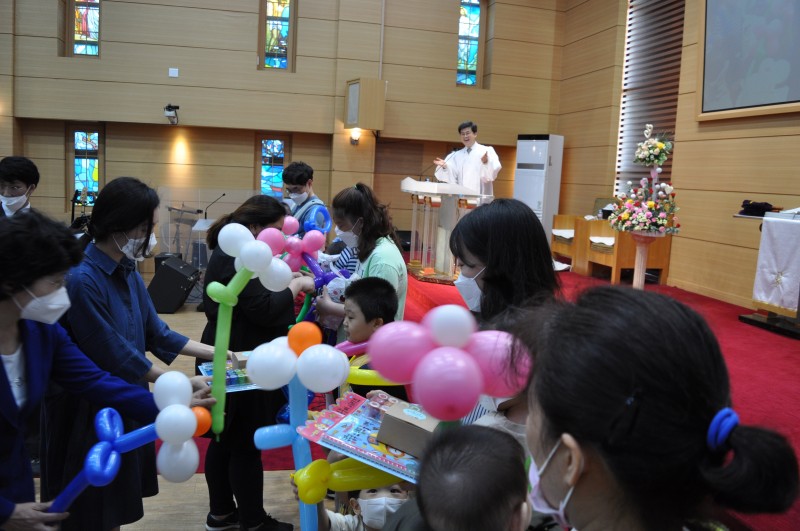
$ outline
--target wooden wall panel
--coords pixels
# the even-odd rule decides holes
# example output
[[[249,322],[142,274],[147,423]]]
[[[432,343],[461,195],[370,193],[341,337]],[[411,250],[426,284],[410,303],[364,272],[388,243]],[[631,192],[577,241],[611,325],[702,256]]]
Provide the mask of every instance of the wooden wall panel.
[[[385,21],[386,27],[409,28],[431,31],[444,32],[456,34],[458,30],[458,22],[457,15],[460,5],[458,0],[439,0],[435,2],[428,0],[407,0],[395,1],[389,0],[386,2]]]
[[[591,35],[581,40],[564,46],[564,56],[561,80],[565,80],[586,73],[623,64],[621,56],[624,52],[624,48],[620,49],[621,45],[624,46],[624,26],[607,29]],[[571,20],[568,12],[566,20]]]
[[[339,3],[322,0],[307,0],[301,2],[297,5],[299,18],[312,18],[330,20],[337,20],[339,15]],[[246,0],[250,2],[253,0]]]
[[[411,138],[434,140],[457,137],[454,128],[464,120],[471,120],[479,124],[480,142],[491,145],[515,145],[518,133],[533,131],[555,131],[555,117],[549,115],[462,107],[448,107],[402,102],[387,102],[385,136],[395,138]]]
[[[749,192],[800,195],[800,181],[797,176],[797,168],[792,154],[800,139],[800,135],[794,136],[760,137],[724,139],[709,139],[702,141],[682,141],[676,144],[673,166],[673,183],[683,189],[715,190],[737,192],[745,195]]]
[[[616,147],[617,132],[619,120],[619,107],[615,105],[567,114],[559,115],[559,127],[558,131],[563,133],[565,137],[565,147],[602,146]]]
[[[289,92],[307,94],[328,95],[333,93],[334,61],[324,58],[299,56],[297,60],[297,72],[293,74],[271,70],[257,70],[253,51],[201,50],[185,47],[168,47],[161,53],[153,54],[153,47],[143,44],[109,42],[103,44],[103,59],[99,62],[93,59],[64,57],[54,55],[52,39],[20,36],[16,39],[19,46],[16,75],[20,77],[73,79],[170,86],[176,88],[188,86],[259,92]],[[172,67],[179,68],[179,78],[168,78],[168,69]]]
[[[299,94],[238,92],[235,100],[227,91],[192,87],[171,87],[117,83],[98,84],[93,82],[47,79],[16,78],[15,94],[24,94],[24,99],[19,97],[16,112],[18,116],[35,118],[80,119],[97,121],[144,122],[164,123],[163,107],[168,102],[180,105],[180,124],[253,129],[264,129],[267,125],[274,130],[324,132],[332,127],[333,121],[332,97]],[[276,100],[281,100],[281,105],[273,105]]]
[[[600,108],[607,108],[615,96],[621,93],[622,67],[613,66],[566,79],[561,82],[561,90],[559,111],[563,114]]]
[[[553,46],[535,43],[527,43],[498,38],[493,41],[493,48],[491,64],[491,73],[517,76],[536,77],[548,79],[558,78],[558,73],[561,68],[561,55],[556,52]]]
[[[351,21],[368,22],[374,24],[380,24],[381,18],[381,2],[377,2],[373,0],[339,0],[340,5],[338,15],[340,20],[345,21]]]
[[[565,148],[564,152],[562,170],[562,183],[584,184],[605,183],[612,187],[616,161],[615,152],[608,146],[594,146],[592,147],[583,147]]]
[[[487,38],[491,39],[498,38],[511,38],[518,39],[524,42],[551,45],[560,44],[560,36],[557,32],[556,18],[558,14],[555,10],[540,9],[518,5],[496,2],[494,6],[494,13],[495,23],[489,26]],[[537,31],[530,30],[535,27]]]
[[[486,109],[496,108],[502,110],[547,114],[552,110],[551,102],[557,92],[558,82],[547,79],[534,79],[512,76],[494,76],[491,91],[493,97],[489,100],[485,91],[463,87],[455,87],[453,83],[454,72],[450,70],[440,70],[406,66],[384,65],[384,75],[390,79],[386,100],[400,102],[413,102],[447,106],[482,107]]]
[[[336,22],[327,19],[305,18],[298,18],[298,33],[303,37],[297,40],[297,52],[298,58],[302,56],[319,57],[333,59],[336,57],[336,46],[338,35],[338,26]]]
[[[558,213],[561,214],[582,216],[596,214],[593,210],[594,201],[598,198],[613,196],[613,186],[610,184],[605,185],[601,184],[582,184],[578,185],[569,183],[562,183],[559,208]]]
[[[385,30],[384,43],[384,65],[412,65],[416,67],[441,69],[449,71],[451,85],[455,85],[455,75],[457,52],[457,35],[453,33],[393,27],[386,26]]]
[[[151,4],[159,6],[166,6],[188,8],[212,10],[219,10],[221,6],[219,0],[134,0],[139,4]],[[226,0],[223,5],[225,11],[257,13],[259,7],[250,0]],[[130,3],[130,0],[103,0],[102,4],[119,3]],[[301,6],[309,2],[300,2]]]
[[[568,10],[568,15],[565,19],[563,41],[565,45],[571,44],[589,37],[603,30],[612,29],[626,24],[626,9],[621,9],[618,2],[606,0],[589,0]]]
[[[144,43],[155,45],[182,46],[205,49],[247,50],[255,53],[258,31],[257,3],[253,2],[254,13],[248,13],[222,10],[223,3],[215,10],[186,8],[160,5],[151,5],[134,3],[110,2],[102,4],[102,42],[121,42]],[[132,19],[138,23],[131,24]]]
[[[752,307],[752,295],[758,252],[754,249],[725,245],[713,242],[683,238],[678,236],[673,239],[669,284],[696,293],[746,307]]]
[[[377,62],[380,60],[380,28],[379,24],[359,22],[340,21],[339,24],[337,50],[337,57],[343,59]],[[374,77],[377,77],[377,68]]]

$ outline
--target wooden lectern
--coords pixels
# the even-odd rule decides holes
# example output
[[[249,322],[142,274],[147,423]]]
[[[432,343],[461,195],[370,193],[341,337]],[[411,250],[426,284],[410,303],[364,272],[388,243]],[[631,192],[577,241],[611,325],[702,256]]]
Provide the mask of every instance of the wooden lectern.
[[[423,182],[411,177],[407,177],[401,181],[401,191],[411,194],[412,206],[411,246],[408,264],[409,272],[420,280],[444,283],[451,283],[456,278],[454,259],[449,249],[449,240],[451,232],[462,215],[466,213],[470,207],[468,200],[482,198],[481,194],[463,186],[439,182]]]

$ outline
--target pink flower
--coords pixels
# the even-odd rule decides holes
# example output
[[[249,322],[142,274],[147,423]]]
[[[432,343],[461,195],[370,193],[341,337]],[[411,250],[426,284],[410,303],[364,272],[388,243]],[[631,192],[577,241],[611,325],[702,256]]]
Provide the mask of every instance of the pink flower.
[[[646,218],[649,219],[653,216],[651,215],[653,215],[651,211],[647,211],[645,215]]]
[[[658,228],[659,232],[664,233],[666,231],[666,227],[662,226]]]
[[[667,217],[667,214],[663,212],[661,212],[658,217],[663,219]]]

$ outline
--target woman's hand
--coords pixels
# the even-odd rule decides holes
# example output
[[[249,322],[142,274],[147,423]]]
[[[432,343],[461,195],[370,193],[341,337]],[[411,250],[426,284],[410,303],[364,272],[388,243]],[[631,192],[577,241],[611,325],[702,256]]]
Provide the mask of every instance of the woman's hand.
[[[67,518],[70,513],[50,513],[46,512],[52,502],[42,503],[29,502],[27,503],[16,504],[10,517],[2,526],[4,530],[11,531],[31,530],[40,531],[51,531],[55,528],[51,524]]]
[[[203,407],[207,409],[211,408],[216,403],[216,399],[211,395],[212,387],[203,383],[204,388],[196,391],[193,393],[191,402],[189,407],[197,407],[195,406]],[[207,380],[211,380],[211,377],[195,377],[191,379],[202,378]]]
[[[301,275],[292,279],[289,284],[289,288],[292,292],[294,297],[296,297],[301,293],[313,293],[316,291],[314,277],[312,276]]]
[[[190,378],[191,385],[194,392],[200,391],[209,388],[208,382],[212,381],[212,376],[195,376]]]

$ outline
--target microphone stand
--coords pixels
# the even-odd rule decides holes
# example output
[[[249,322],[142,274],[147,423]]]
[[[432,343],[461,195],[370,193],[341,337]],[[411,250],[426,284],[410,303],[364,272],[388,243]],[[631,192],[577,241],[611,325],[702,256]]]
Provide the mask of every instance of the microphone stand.
[[[207,212],[210,207],[211,206],[217,202],[223,197],[227,194],[226,193],[222,193],[222,194],[208,205],[207,206],[204,211],[204,219],[207,219]]]

